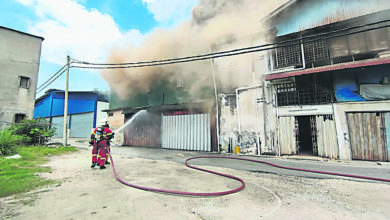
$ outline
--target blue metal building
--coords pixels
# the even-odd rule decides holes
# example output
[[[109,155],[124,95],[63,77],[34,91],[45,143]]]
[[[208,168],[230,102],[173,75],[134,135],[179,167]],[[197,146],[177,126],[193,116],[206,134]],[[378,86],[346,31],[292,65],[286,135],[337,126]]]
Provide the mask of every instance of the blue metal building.
[[[68,108],[68,135],[72,138],[85,138],[90,136],[92,129],[96,126],[96,122],[103,118],[106,118],[106,113],[101,111],[108,108],[108,98],[102,93],[94,91],[69,91]],[[63,137],[64,113],[64,91],[52,89],[45,92],[45,94],[36,100],[33,118],[45,118],[56,128],[55,137]]]

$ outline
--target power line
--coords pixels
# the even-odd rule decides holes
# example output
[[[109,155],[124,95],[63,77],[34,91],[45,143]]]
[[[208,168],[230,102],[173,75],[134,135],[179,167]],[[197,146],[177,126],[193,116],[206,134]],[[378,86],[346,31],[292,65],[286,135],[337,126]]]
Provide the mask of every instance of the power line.
[[[54,74],[53,75],[51,78],[45,82],[46,83],[48,83],[45,86],[41,85],[40,88],[37,88],[37,93],[41,92],[42,91],[46,88],[57,79],[67,70],[65,69],[60,72],[58,72]],[[61,67],[60,71],[62,69]],[[49,81],[51,79],[50,83]]]
[[[300,38],[278,42],[270,44],[266,44],[252,47],[237,49],[231,51],[239,51],[235,52],[228,51],[213,53],[202,55],[192,56],[188,58],[180,58],[163,60],[155,61],[149,61],[133,63],[111,64],[100,64],[92,63],[85,65],[86,62],[73,62],[80,65],[72,65],[71,67],[87,69],[108,69],[131,68],[135,68],[156,66],[163,65],[182,63],[198,61],[217,58],[251,53],[269,50],[284,47],[295,45],[300,45],[301,43],[305,43],[314,42],[320,40],[333,38],[355,34],[383,28],[390,27],[390,25],[382,25],[382,26],[365,29],[352,32],[322,37],[325,33],[309,36],[309,37],[314,39],[307,40],[300,42],[296,42],[297,40],[301,40],[304,38]],[[313,36],[317,36],[317,38],[313,38]],[[385,22],[384,20],[379,23]],[[386,20],[386,22],[390,21],[390,20]],[[376,22],[376,24],[380,22]]]
[[[37,90],[41,89],[44,85],[45,87],[46,82],[47,83],[58,74],[61,72],[59,71],[61,71],[68,65],[66,64],[63,66],[55,73],[46,81],[39,86],[38,85]]]
[[[381,28],[389,27],[389,25],[386,25],[358,31],[336,35],[332,35],[331,34],[348,31],[355,29],[379,24],[389,22],[390,20],[384,20],[375,22],[341,29],[324,33],[317,34],[306,36],[300,38],[287,40],[273,43],[255,46],[224,51],[193,56],[189,56],[185,57],[168,59],[149,61],[134,62],[124,63],[95,63],[83,61],[72,59],[72,62],[79,65],[71,66],[76,68],[97,69],[106,69],[127,68],[131,68],[152,66],[163,65],[196,61],[216,58],[228,56],[231,56],[268,50],[294,45],[300,44],[301,42],[296,43],[297,40],[301,40],[303,44],[304,43],[316,41],[320,39],[326,39],[349,35],[364,32]],[[307,40],[305,39],[315,38],[316,39]],[[321,37],[326,35],[330,35],[331,36]]]

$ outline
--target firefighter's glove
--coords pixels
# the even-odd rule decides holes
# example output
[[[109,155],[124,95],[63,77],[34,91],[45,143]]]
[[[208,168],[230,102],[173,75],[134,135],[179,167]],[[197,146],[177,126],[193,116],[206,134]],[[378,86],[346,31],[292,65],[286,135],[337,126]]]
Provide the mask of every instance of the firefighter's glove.
[[[93,145],[95,143],[92,141],[88,143],[91,145]]]

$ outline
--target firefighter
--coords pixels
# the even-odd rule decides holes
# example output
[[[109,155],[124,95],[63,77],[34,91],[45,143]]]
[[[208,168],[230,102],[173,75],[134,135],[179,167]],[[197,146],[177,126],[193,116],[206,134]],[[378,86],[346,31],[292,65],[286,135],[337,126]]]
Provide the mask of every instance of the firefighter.
[[[91,135],[91,139],[89,143],[93,146],[92,151],[92,163],[91,168],[93,168],[97,165],[100,166],[100,169],[106,169],[105,164],[110,164],[107,160],[108,155],[107,154],[107,148],[109,145],[109,140],[111,140],[112,139],[114,134],[112,132],[109,128],[108,122],[106,120],[102,120],[99,127],[95,128],[92,134]]]

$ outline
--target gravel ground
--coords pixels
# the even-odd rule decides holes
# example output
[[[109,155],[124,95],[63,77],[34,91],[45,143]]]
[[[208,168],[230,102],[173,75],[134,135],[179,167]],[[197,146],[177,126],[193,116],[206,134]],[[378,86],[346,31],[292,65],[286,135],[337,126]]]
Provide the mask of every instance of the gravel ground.
[[[304,219],[390,219],[390,184],[379,182],[340,178],[329,178],[300,175],[282,175],[272,172],[262,172],[258,170],[247,171],[242,169],[236,169],[204,165],[200,167],[237,176],[245,180],[246,186],[242,191],[229,195],[213,197],[201,197],[181,196],[150,192],[128,187],[116,181],[109,164],[108,170],[90,169],[90,149],[81,149],[76,153],[55,157],[46,165],[54,168],[53,172],[41,174],[43,177],[58,180],[58,183],[27,193],[10,197],[0,198],[0,218],[5,219],[146,219]],[[119,150],[112,150],[117,170],[121,177],[130,183],[149,187],[183,191],[200,192],[210,192],[228,190],[238,187],[240,183],[236,181],[190,169],[174,160],[184,161],[184,155],[174,151],[166,152],[163,157],[150,159],[140,156],[145,151],[133,149],[133,153],[129,155],[120,154]]]

